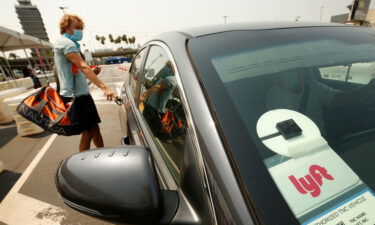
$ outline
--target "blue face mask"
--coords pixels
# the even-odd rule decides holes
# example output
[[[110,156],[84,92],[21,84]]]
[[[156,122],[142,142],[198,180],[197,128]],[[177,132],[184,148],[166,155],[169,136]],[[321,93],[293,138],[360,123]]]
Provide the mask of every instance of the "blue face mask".
[[[73,31],[73,35],[71,35],[71,37],[73,40],[78,41],[82,40],[83,36],[83,31],[81,30],[75,30]]]

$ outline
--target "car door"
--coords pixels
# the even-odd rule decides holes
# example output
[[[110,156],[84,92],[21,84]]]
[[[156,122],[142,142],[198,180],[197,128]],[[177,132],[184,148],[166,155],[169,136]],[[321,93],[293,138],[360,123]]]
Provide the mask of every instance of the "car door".
[[[123,103],[122,107],[120,107],[119,112],[120,123],[122,128],[122,132],[123,137],[122,144],[131,144],[138,145],[143,144],[139,136],[139,131],[135,115],[133,110],[131,107],[132,103],[136,100],[139,85],[138,85],[141,74],[143,70],[143,63],[148,51],[148,47],[144,47],[134,56],[133,62],[129,70],[129,75],[127,79],[124,83],[121,89],[121,94],[120,98],[122,99]]]
[[[149,147],[156,164],[156,167],[162,188],[170,190],[175,190],[179,196],[179,205],[172,224],[213,224],[214,219],[211,207],[211,201],[205,189],[207,185],[202,177],[199,166],[196,159],[195,147],[192,140],[192,133],[185,113],[188,107],[181,97],[182,86],[178,81],[178,69],[174,62],[170,52],[164,44],[160,43],[151,43],[142,65],[141,70],[136,78],[132,78],[133,72],[131,68],[130,79],[130,83],[126,91],[134,92],[133,98],[129,101],[131,104],[130,108],[134,116],[139,130],[136,131],[130,131],[132,136],[138,136],[141,143]],[[131,130],[132,125],[128,123]]]

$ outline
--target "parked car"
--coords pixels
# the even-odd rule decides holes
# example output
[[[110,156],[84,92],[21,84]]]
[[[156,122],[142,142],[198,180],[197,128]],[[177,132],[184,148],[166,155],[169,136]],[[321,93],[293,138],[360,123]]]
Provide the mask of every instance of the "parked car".
[[[131,62],[131,58],[129,57],[109,57],[105,59],[105,64],[120,64],[126,62]]]
[[[284,225],[301,224],[375,224],[375,169],[374,165],[375,153],[375,81],[371,75],[363,73],[349,74],[354,79],[339,79],[323,74],[324,68],[344,66],[375,62],[375,33],[373,29],[342,25],[300,22],[296,23],[258,23],[230,24],[188,29],[162,34],[145,44],[135,56],[121,92],[120,120],[125,133],[122,147],[93,150],[77,154],[63,161],[57,171],[56,180],[57,187],[65,203],[73,208],[88,214],[114,221],[149,224],[217,224],[221,225],[278,224]]]

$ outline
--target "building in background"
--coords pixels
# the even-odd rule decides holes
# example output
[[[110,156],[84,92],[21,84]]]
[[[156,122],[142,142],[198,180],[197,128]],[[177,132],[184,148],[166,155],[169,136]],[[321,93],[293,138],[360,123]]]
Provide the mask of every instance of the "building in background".
[[[36,6],[32,4],[30,0],[18,0],[19,5],[15,5],[16,12],[20,21],[24,34],[30,35],[45,41],[49,41],[49,40],[42,17],[39,10]],[[31,59],[34,67],[42,68],[43,71],[51,69],[52,58],[51,60],[52,51],[48,49],[46,53],[44,49],[31,49]],[[49,57],[47,64],[43,64],[42,55]]]
[[[31,0],[18,0],[19,5],[15,6],[17,14],[25,34],[33,36],[41,39],[46,41],[50,41],[49,40],[45,27],[44,23],[38,8],[29,1]]]
[[[362,23],[366,21],[367,16],[371,0],[353,0],[353,3],[348,7],[350,10],[348,21],[349,21],[355,24],[362,25]]]
[[[346,7],[348,8],[350,12],[348,13],[337,15],[331,17],[331,22],[334,23],[352,24],[356,25],[365,26],[370,26],[374,27],[375,21],[375,10],[369,10],[369,5],[370,7],[371,0],[353,0],[352,4]]]
[[[375,9],[371,9],[370,11],[369,9],[365,20],[363,24],[361,25],[368,26],[375,28]],[[332,16],[331,19],[330,23],[336,23],[347,24],[348,22],[349,13],[345,13],[347,14],[343,14]]]
[[[344,24],[348,21],[349,13],[347,13],[343,14],[335,15],[331,17],[331,21],[329,22],[334,23],[339,23]]]
[[[371,27],[375,28],[375,9],[371,9],[373,10],[369,10],[367,15],[367,19],[366,19]]]

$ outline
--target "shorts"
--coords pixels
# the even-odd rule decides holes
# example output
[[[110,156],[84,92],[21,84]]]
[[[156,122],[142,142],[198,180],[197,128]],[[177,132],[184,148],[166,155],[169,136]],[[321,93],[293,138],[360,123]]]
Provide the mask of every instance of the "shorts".
[[[79,122],[81,129],[81,131],[87,130],[91,130],[93,126],[99,124],[101,121],[100,117],[97,110],[95,103],[91,95],[89,94],[87,95],[83,95],[75,98],[75,103],[71,106],[75,108],[76,109],[72,109],[76,112],[77,119]],[[64,102],[68,102],[72,100],[72,98],[66,97],[61,96]]]

